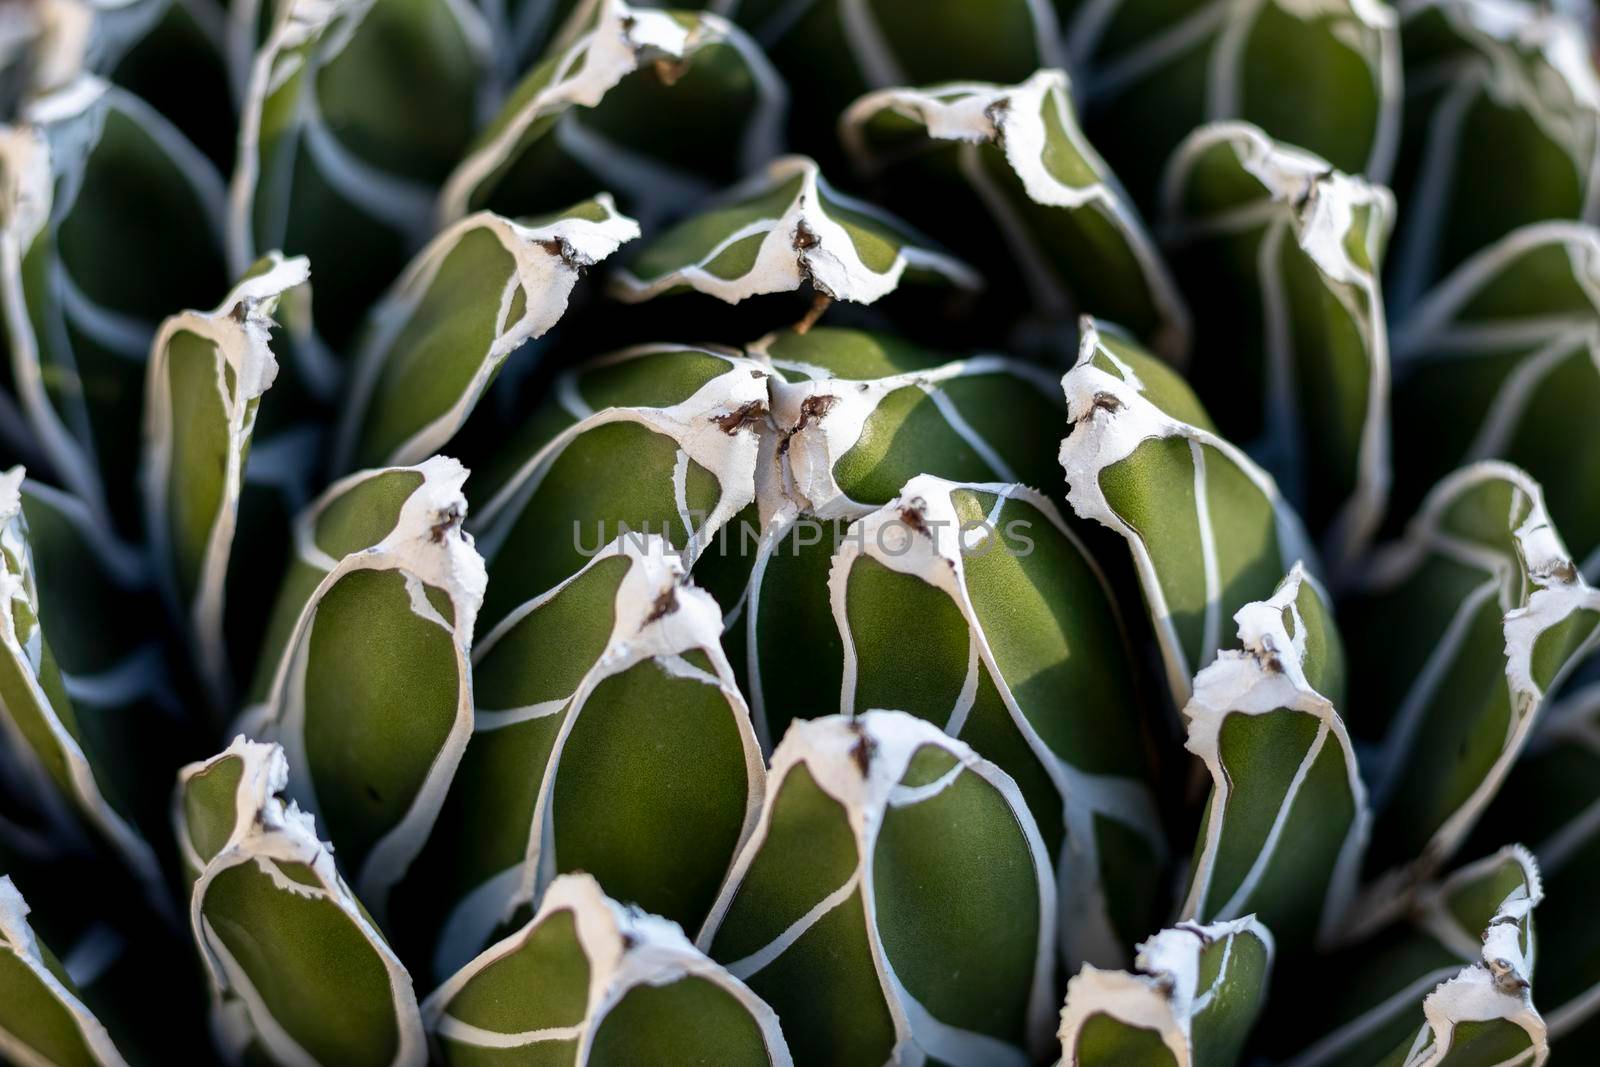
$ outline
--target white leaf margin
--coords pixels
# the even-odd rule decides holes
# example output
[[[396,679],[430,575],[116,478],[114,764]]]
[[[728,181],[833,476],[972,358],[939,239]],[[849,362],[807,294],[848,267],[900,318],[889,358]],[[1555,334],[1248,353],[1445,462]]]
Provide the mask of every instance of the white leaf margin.
[[[838,193],[826,182],[814,160],[801,156],[786,156],[769,163],[764,171],[732,187],[716,199],[731,205],[762,196],[799,177],[799,187],[785,210],[775,218],[761,218],[729,233],[700,259],[646,279],[625,267],[612,274],[611,295],[626,303],[638,303],[684,286],[732,304],[757,295],[796,291],[808,282],[819,293],[834,299],[870,304],[896,289],[908,268],[928,272],[961,289],[975,292],[984,285],[981,276],[962,261],[933,247],[922,246],[903,223],[871,203]],[[839,207],[857,213],[885,229],[897,245],[896,256],[885,272],[875,271],[863,261],[845,224],[835,220],[822,202],[824,197]],[[704,269],[731,245],[764,234],[752,269],[739,277],[725,280]]]
[[[368,328],[355,362],[356,368],[342,415],[336,447],[336,469],[349,469],[362,425],[398,339],[449,255],[471,232],[491,233],[514,261],[504,285],[490,344],[468,383],[446,412],[419,428],[382,460],[385,466],[416,464],[446,445],[463,424],[502,365],[525,342],[542,336],[564,316],[572,292],[586,268],[609,257],[624,243],[639,237],[639,223],[618,212],[610,195],[603,192],[593,199],[607,216],[602,222],[567,215],[533,227],[485,211],[474,214],[448,227],[423,250],[369,315]],[[524,313],[513,322],[509,316],[515,292],[524,292]]]
[[[389,1067],[421,1067],[427,1060],[426,1036],[409,975],[337,871],[331,846],[318,839],[312,815],[278,796],[291,775],[282,746],[253,742],[240,735],[218,756],[180,771],[180,799],[174,801],[177,835],[189,863],[197,859],[181,816],[181,784],[223,758],[237,758],[245,764],[235,798],[237,807],[233,831],[225,845],[203,868],[191,891],[189,915],[191,930],[211,985],[213,997],[213,1025],[219,1045],[232,1062],[240,1062],[248,1046],[258,1041],[283,1067],[321,1067],[272,1016],[270,1007],[212,928],[204,909],[206,894],[218,875],[234,867],[253,865],[272,877],[276,888],[292,894],[332,902],[365,938],[387,973],[395,1015],[397,1049]],[[316,887],[289,879],[275,871],[275,862],[297,863],[309,869],[320,881]]]
[[[877,932],[873,865],[877,838],[889,808],[916,802],[951,784],[962,772],[971,772],[998,793],[1013,811],[1030,853],[1038,883],[1040,919],[1027,1017],[1033,1051],[1042,1052],[1048,1040],[1055,957],[1056,893],[1050,873],[1053,868],[1036,825],[1014,780],[934,724],[899,711],[875,709],[856,716],[837,715],[794,721],[769,761],[766,797],[755,833],[738,856],[695,942],[706,953],[770,833],[775,798],[791,771],[802,764],[823,793],[840,803],[855,839],[858,859],[854,874],[769,945],[746,958],[726,965],[731,974],[742,979],[764,968],[815,923],[854,892],[861,893],[869,947],[895,1035],[894,1060],[931,1056],[954,1067],[1024,1067],[1032,1061],[1023,1050],[991,1037],[945,1025],[914,999],[899,979]],[[936,782],[913,789],[899,785],[914,755],[924,746],[940,749],[957,760],[955,766]],[[860,754],[865,743],[869,754],[864,762]]]

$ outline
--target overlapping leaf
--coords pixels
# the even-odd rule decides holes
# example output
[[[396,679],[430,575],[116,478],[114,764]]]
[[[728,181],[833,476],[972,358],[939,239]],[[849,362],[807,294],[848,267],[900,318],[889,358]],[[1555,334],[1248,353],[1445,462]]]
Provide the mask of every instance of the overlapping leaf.
[[[559,876],[551,885],[538,912],[524,927],[474,958],[424,1002],[422,1010],[447,1065],[479,1063],[481,1056],[512,1049],[595,1065],[690,1062],[788,1067],[792,1061],[775,1013],[745,985],[693,947],[676,924],[610,900],[592,878],[579,874]]]
[[[38,940],[28,921],[29,908],[10,877],[0,877],[0,985],[7,993],[0,1005],[0,1055],[13,1062],[30,1065],[85,1065],[89,1067],[126,1067],[126,1062],[103,1025],[84,1004],[74,983],[50,949]]]
[[[1392,260],[1391,303],[1404,313],[1428,288],[1472,255],[1521,226],[1548,219],[1600,220],[1600,82],[1590,61],[1587,35],[1577,21],[1544,5],[1488,2],[1484,0],[1409,0],[1401,8],[1407,75],[1404,151],[1395,184],[1403,206]]]
[[[1147,875],[1164,861],[1165,843],[1142,750],[1140,709],[1133,686],[1133,666],[1104,581],[1049,499],[1017,484],[953,482],[922,475],[909,481],[894,502],[851,525],[834,558],[828,582],[833,616],[843,642],[843,714],[867,707],[895,707],[920,716],[967,742],[1016,780],[1056,861],[1062,950],[1070,967],[1087,960],[1110,967],[1126,962],[1126,945],[1149,929],[1155,888]]]
[[[1069,981],[1059,1029],[1064,1063],[1085,1067],[1226,1067],[1237,1062],[1248,1034],[1264,1004],[1275,951],[1272,934],[1252,916],[1208,925],[1182,924],[1160,932],[1139,945],[1134,972],[1101,970],[1088,965]]]
[[[970,289],[980,288],[982,280],[966,265],[928,243],[887,212],[865,202],[836,192],[823,178],[815,161],[794,155],[774,161],[761,173],[724,194],[719,204],[645,242],[630,265],[613,276],[612,293],[620,299],[633,303],[674,291],[695,290],[733,304],[753,296],[799,290],[806,285],[825,298],[871,304],[900,286],[903,276]]]
[[[1273,137],[1315,153],[1347,173],[1363,173],[1375,181],[1386,181],[1398,147],[1402,104],[1399,20],[1393,8],[1377,0],[1191,0],[1153,6],[1143,0],[1066,0],[1063,20],[1067,46],[1098,144],[1124,176],[1145,181],[1133,190],[1141,202],[1155,193],[1155,183],[1170,152],[1189,131],[1204,122],[1239,119],[1258,125]]]
[[[1312,558],[1300,522],[1269,476],[1239,448],[1219,435],[1187,385],[1167,366],[1092,321],[1084,321],[1077,363],[1063,379],[1071,431],[1059,449],[1068,487],[1067,499],[1079,517],[1099,522],[1126,539],[1155,629],[1175,705],[1186,704],[1193,675],[1210,663],[1224,643],[1223,621],[1248,603],[1268,599],[1294,563]]]
[[[1285,948],[1303,948],[1315,937],[1325,941],[1353,898],[1369,824],[1366,795],[1352,744],[1337,709],[1346,691],[1344,652],[1326,595],[1298,564],[1269,600],[1246,605],[1235,614],[1242,651],[1225,650],[1196,677],[1192,696],[1183,710],[1188,729],[1187,748],[1205,763],[1213,787],[1196,846],[1183,917],[1194,922],[1230,921],[1251,913],[1271,928]]]
[[[1600,578],[1600,508],[1594,489],[1600,474],[1600,436],[1594,432],[1594,412],[1600,409],[1600,230],[1576,223],[1546,222],[1519,229],[1472,257],[1418,303],[1395,335],[1395,432],[1397,453],[1407,460],[1397,470],[1396,502],[1408,512],[1433,482],[1461,464],[1496,457],[1525,468],[1543,486],[1550,512],[1587,577]]]
[[[483,618],[492,627],[521,604],[549,590],[580,569],[591,555],[625,531],[660,534],[692,564],[722,527],[754,500],[760,425],[766,417],[768,370],[757,362],[716,350],[676,345],[650,345],[611,354],[559,378],[541,410],[498,450],[497,465],[485,474],[482,501],[472,524],[492,573]],[[617,469],[617,456],[628,456],[627,469]]]
[[[471,215],[440,233],[408,268],[385,299],[373,309],[343,414],[338,469],[415,463],[447,446],[508,358],[523,344],[549,331],[566,311],[568,299],[581,273],[639,234],[636,222],[616,212],[609,195],[603,194],[552,216],[518,222],[487,213]]]
[[[1559,1063],[1593,1057],[1600,1046],[1600,958],[1594,952],[1598,931],[1592,914],[1595,865],[1600,861],[1600,732],[1600,684],[1591,683],[1557,700],[1488,812],[1476,840],[1512,832],[1529,842],[1538,864],[1546,896],[1539,909],[1540,940],[1537,1000]]]
[[[214,1030],[224,1053],[234,1059],[288,1066],[311,1063],[380,1067],[421,1067],[427,1060],[424,1032],[411,980],[335,867],[332,847],[318,839],[311,815],[278,796],[291,776],[282,748],[237,738],[222,754],[181,772],[174,827],[190,868],[203,861],[191,888],[190,925],[212,987]]]
[[[919,226],[946,236],[963,255],[979,263],[997,288],[1002,281],[1027,292],[1034,307],[1048,318],[1070,322],[1079,311],[1119,322],[1168,358],[1179,360],[1189,352],[1189,313],[1139,215],[1113,174],[1082,133],[1068,95],[1068,77],[1060,70],[1041,70],[1020,84],[964,83],[880,90],[855,101],[840,117],[841,135],[859,167],[885,178],[889,202]],[[994,230],[1004,237],[1004,253],[995,254]]]
[[[865,3],[854,0],[801,0],[787,5],[763,0],[714,0],[706,6],[743,25],[769,55],[793,89],[796,114],[792,125],[796,138],[815,146],[832,143],[836,118],[850,101],[870,89],[971,80],[1018,83],[1039,69],[1065,66],[1058,21],[1052,0],[993,0],[977,5],[958,0],[896,0]]]
[[[1022,361],[984,354],[946,361],[942,355],[880,333],[816,327],[804,334],[783,330],[746,347],[766,370],[769,401],[756,476],[756,503],[716,538],[695,570],[700,581],[728,606],[726,643],[767,746],[779,739],[789,720],[837,711],[843,662],[839,629],[829,602],[827,572],[850,523],[896,498],[907,480],[924,472],[955,480],[1046,485],[1055,479],[1050,453],[1062,412],[1048,373]]]
[[[704,196],[763,165],[779,153],[788,91],[759,48],[741,31],[716,15],[652,10],[618,0],[583,0],[540,62],[523,77],[496,118],[481,131],[443,188],[438,213],[448,223],[485,208],[509,216],[552,211],[606,188],[648,229],[696,205]]]
[[[483,562],[460,527],[467,508],[460,491],[467,473],[456,461],[437,456],[418,466],[362,472],[335,483],[295,524],[296,557],[285,580],[268,640],[276,651],[263,656],[260,696],[240,719],[240,728],[254,737],[281,743],[289,756],[289,793],[320,818],[374,913],[385,916],[389,892],[422,849],[472,731],[470,646],[485,584]]]
[[[697,943],[775,1009],[799,1062],[879,1062],[928,1058],[957,1067],[1026,1065],[1047,1041],[1051,1009],[1055,896],[1045,847],[1019,790],[1008,776],[930,723],[898,712],[874,711],[855,718],[836,716],[793,724],[773,755],[762,817],[736,864]]]
[[[1543,1064],[1548,1056],[1546,1025],[1533,1004],[1532,980],[1536,955],[1533,916],[1544,895],[1536,862],[1519,846],[1511,846],[1457,870],[1419,894],[1404,925],[1383,931],[1375,940],[1325,964],[1347,977],[1311,1005],[1312,1015],[1301,1020],[1294,1037],[1302,1051],[1286,1060],[1286,1067],[1465,1067],[1470,1064]],[[1326,1033],[1308,1043],[1319,1014],[1330,1026]]]
[[[612,895],[688,926],[698,926],[709,911],[725,873],[753,829],[764,786],[764,768],[749,713],[721,649],[721,614],[711,597],[688,582],[681,560],[658,535],[626,534],[606,545],[573,577],[519,607],[480,640],[474,652],[475,732],[412,882],[395,893],[394,920],[421,941],[414,954],[443,979],[535,908],[558,873],[583,869]]]
[[[246,278],[211,312],[188,311],[165,320],[152,345],[145,401],[143,480],[145,526],[167,587],[167,595],[186,632],[200,672],[215,703],[223,704],[232,685],[224,622],[226,593],[244,485],[259,405],[279,369],[269,343],[273,312],[286,291],[307,281],[309,267],[303,258],[288,260],[272,256],[260,272]]]
[[[1164,177],[1165,221],[1178,272],[1193,300],[1197,339],[1192,381],[1219,425],[1267,468],[1322,540],[1332,567],[1347,568],[1375,532],[1384,509],[1390,478],[1389,418],[1389,348],[1379,274],[1382,251],[1394,217],[1394,200],[1386,189],[1335,171],[1324,160],[1267,138],[1258,128],[1237,122],[1202,126],[1178,147]]]
[[[0,128],[0,171],[4,189],[0,213],[0,309],[4,313],[9,360],[8,384],[33,439],[57,480],[109,525],[114,515],[124,532],[135,527],[140,406],[149,347],[159,321],[179,308],[211,306],[227,286],[222,263],[223,186],[212,165],[151,107],[119,88],[85,74],[28,106],[25,126]],[[168,256],[172,234],[185,235],[183,255]]]
[[[148,649],[131,651],[125,659],[103,662],[109,650],[95,639],[106,635],[107,626],[77,629],[73,615],[62,616],[62,636],[74,652],[65,666],[56,659],[43,624],[55,615],[43,609],[28,515],[23,512],[23,469],[16,468],[0,476],[0,728],[5,734],[4,753],[15,765],[7,770],[30,785],[35,799],[70,839],[75,820],[88,828],[114,851],[158,902],[161,896],[161,876],[156,855],[134,824],[125,766],[121,775],[113,773],[109,759],[139,724],[138,718],[97,715],[107,704],[116,709],[160,684],[158,667],[152,665]],[[63,591],[96,590],[83,558],[73,559],[74,538],[99,529],[82,510],[52,494],[42,497],[43,507],[27,509],[48,521],[49,538],[41,543],[58,565],[70,559],[80,572],[64,576]],[[110,602],[91,597],[74,605],[79,613],[102,613]],[[92,707],[81,719],[74,707],[75,696]],[[96,656],[102,659],[98,676],[86,672]],[[69,527],[74,519],[84,522],[76,532]]]
[[[267,248],[308,256],[319,278],[316,323],[320,337],[337,351],[350,340],[363,314],[432,232],[435,191],[465,149],[479,116],[490,43],[486,26],[475,6],[450,0],[386,3],[375,0],[284,0],[273,5],[271,30],[254,58],[241,111],[238,160],[231,181],[227,240],[232,269],[240,274]]]
[[[1373,746],[1368,768],[1375,818],[1367,869],[1375,879],[1358,906],[1362,928],[1369,929],[1404,904],[1403,888],[1437,870],[1459,846],[1521,752],[1547,695],[1586,652],[1600,644],[1600,595],[1583,581],[1548,517],[1539,487],[1524,472],[1505,464],[1485,461],[1454,473],[1434,490],[1402,540],[1377,552],[1358,598],[1347,605],[1345,633],[1350,654],[1352,691],[1347,721],[1357,742]]]

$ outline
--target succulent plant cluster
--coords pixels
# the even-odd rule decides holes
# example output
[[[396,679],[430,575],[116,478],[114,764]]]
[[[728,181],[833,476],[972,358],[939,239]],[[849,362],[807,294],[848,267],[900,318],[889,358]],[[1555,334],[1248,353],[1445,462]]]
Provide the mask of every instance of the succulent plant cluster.
[[[793,1064],[976,1067],[1523,1067],[1600,1062],[1600,84],[1584,0],[729,0],[665,7],[634,0],[32,0],[0,8],[0,1060],[23,1067]]]

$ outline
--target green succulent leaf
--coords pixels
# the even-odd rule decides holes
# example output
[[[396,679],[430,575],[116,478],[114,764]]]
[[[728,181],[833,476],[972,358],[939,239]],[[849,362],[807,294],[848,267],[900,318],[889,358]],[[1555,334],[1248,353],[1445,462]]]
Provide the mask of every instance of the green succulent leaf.
[[[61,634],[72,651],[65,663],[57,659],[42,627],[47,616],[35,570],[30,514],[46,519],[52,536],[40,546],[61,561],[71,519],[85,520],[86,528],[99,531],[80,504],[76,515],[48,509],[59,498],[55,493],[40,497],[44,504],[24,508],[22,468],[0,474],[0,732],[5,733],[4,752],[16,766],[8,770],[30,784],[37,799],[71,838],[73,817],[103,840],[141,881],[156,903],[162,899],[162,878],[155,853],[135,825],[123,782],[109,770],[107,756],[127,757],[127,752],[105,752],[106,743],[117,747],[116,722],[103,729],[101,710],[131,701],[156,684],[147,650],[135,650],[126,659],[105,665],[102,675],[68,672],[89,662],[79,642],[98,635],[63,625]],[[109,599],[81,603],[80,611],[102,611]],[[90,707],[82,718],[74,708],[74,689]]]
[[[978,5],[961,0],[801,0],[788,4],[762,0],[715,0],[706,6],[745,26],[772,59],[794,91],[795,134],[816,145],[832,142],[835,117],[854,99],[870,89],[971,80],[1005,83],[1021,82],[1038,69],[1065,66],[1059,26],[1051,0],[992,0]]]
[[[482,501],[472,524],[491,572],[483,621],[492,627],[518,606],[551,589],[585,565],[587,558],[622,532],[661,534],[692,565],[720,529],[755,499],[759,426],[766,418],[768,367],[723,351],[677,345],[648,345],[617,352],[560,376],[543,407],[498,452],[496,468],[486,473]],[[615,466],[618,455],[629,457],[625,471]]]
[[[760,1067],[789,1067],[792,1060],[774,1011],[745,985],[694,947],[676,924],[606,897],[597,881],[585,874],[568,874],[553,881],[537,913],[525,926],[475,957],[423,1003],[423,1012],[445,1065],[478,1064],[497,1053],[614,1067],[646,1063],[691,1062]]]
[[[460,527],[467,505],[460,492],[467,473],[455,460],[437,456],[417,466],[362,472],[334,484],[295,524],[296,556],[275,609],[271,674],[261,698],[240,717],[240,729],[253,737],[281,743],[290,755],[289,792],[324,823],[373,913],[384,917],[390,892],[423,847],[472,731],[470,644],[485,585],[483,562]]]
[[[238,159],[232,179],[227,224],[228,251],[234,272],[241,273],[267,248],[308,255],[319,278],[316,325],[320,339],[337,351],[349,342],[364,312],[432,233],[435,192],[465,148],[481,112],[490,45],[487,28],[475,6],[450,0],[279,0],[273,4],[271,29],[253,60],[241,110]]]
[[[1271,478],[1240,449],[1217,433],[1187,385],[1167,366],[1097,323],[1084,321],[1077,364],[1062,378],[1071,430],[1059,449],[1068,488],[1067,500],[1079,517],[1106,526],[1126,540],[1155,630],[1174,703],[1180,708],[1189,700],[1191,678],[1214,659],[1224,642],[1223,621],[1248,603],[1268,599],[1295,562],[1313,558],[1300,521]]]
[[[1034,365],[1000,356],[980,355],[946,361],[944,356],[880,333],[816,327],[804,334],[783,330],[746,347],[768,372],[769,405],[756,484],[756,506],[719,534],[695,569],[700,580],[727,604],[729,657],[736,662],[761,735],[769,747],[790,720],[838,710],[842,649],[827,590],[828,568],[849,523],[891,502],[910,478],[924,472],[955,480],[1043,485],[1054,478],[1050,452],[1062,414],[1051,375]]]
[[[1322,159],[1269,139],[1258,128],[1240,123],[1216,123],[1195,131],[1177,148],[1165,174],[1165,222],[1178,273],[1194,301],[1197,341],[1192,380],[1220,427],[1265,466],[1322,539],[1331,566],[1348,568],[1375,532],[1383,513],[1389,482],[1389,347],[1379,275],[1382,251],[1394,218],[1394,200],[1386,189],[1335,171]]]
[[[772,756],[765,806],[754,834],[735,864],[697,943],[775,1008],[798,1061],[849,1064],[928,1059],[956,1067],[1027,1064],[1048,1040],[1056,899],[1047,852],[1018,787],[1007,775],[929,722],[898,712],[872,711],[858,717],[836,716],[794,723]]]
[[[1392,264],[1391,304],[1406,312],[1434,283],[1472,255],[1520,227],[1546,219],[1600,220],[1600,83],[1590,59],[1587,34],[1579,22],[1542,4],[1486,4],[1479,0],[1418,0],[1403,6],[1403,32],[1407,69],[1404,153],[1395,183],[1403,205]]]
[[[0,877],[0,994],[0,1055],[12,1063],[36,1067],[126,1067],[126,1062],[103,1025],[85,1005],[74,982],[48,947],[38,940],[27,919],[30,909],[10,877]]]
[[[894,706],[928,720],[971,745],[1016,780],[1056,861],[1062,953],[1071,967],[1087,959],[1111,967],[1125,962],[1124,945],[1148,929],[1151,897],[1148,872],[1164,862],[1165,842],[1142,751],[1140,714],[1133,687],[1133,668],[1103,579],[1052,503],[1038,492],[1010,483],[957,483],[926,475],[913,478],[889,505],[852,524],[833,559],[828,582],[833,613],[843,644],[843,714],[861,707]],[[906,640],[911,619],[917,620],[917,640]]]
[[[722,617],[710,595],[688,583],[679,555],[657,535],[625,534],[605,546],[572,578],[520,607],[482,638],[474,652],[475,732],[428,846],[419,860],[416,893],[396,892],[396,920],[434,939],[419,953],[442,979],[536,906],[557,874],[582,869],[610,893],[681,924],[698,927],[710,910],[724,875],[754,828],[766,776],[748,710],[721,648]]]
[[[1524,472],[1503,463],[1485,461],[1459,470],[1438,484],[1403,539],[1376,552],[1356,598],[1347,604],[1345,632],[1353,665],[1350,728],[1355,739],[1375,746],[1368,767],[1375,818],[1367,868],[1375,880],[1358,903],[1362,931],[1380,923],[1402,903],[1404,885],[1429,876],[1456,850],[1499,788],[1534,726],[1546,696],[1600,640],[1600,595],[1583,581],[1548,517],[1541,490]]]
[[[423,1025],[409,976],[336,869],[331,846],[318,839],[311,815],[278,796],[291,776],[282,747],[251,742],[240,736],[218,757],[183,769],[175,807],[177,835],[189,864],[206,860],[190,892],[190,924],[212,988],[213,1024],[219,1044],[231,1058],[291,1067],[307,1063],[381,1067],[422,1067],[427,1058]]]
[[[823,178],[815,161],[794,155],[772,162],[763,172],[726,192],[715,206],[646,241],[628,267],[613,275],[612,294],[626,302],[639,302],[672,291],[695,290],[732,304],[762,294],[797,291],[808,283],[819,295],[869,305],[900,286],[903,276],[976,291],[983,280],[965,264],[929,244],[893,216],[868,203],[836,192]]]
[[[1187,0],[1153,5],[1142,0],[1066,0],[1063,20],[1069,52],[1100,147],[1124,175],[1144,175],[1151,184],[1134,192],[1142,200],[1156,193],[1153,184],[1170,152],[1191,129],[1206,122],[1239,119],[1262,127],[1269,136],[1317,154],[1341,170],[1386,182],[1399,144],[1402,99],[1399,18],[1391,5],[1373,0],[1281,0]]]
[[[1546,1025],[1532,1003],[1532,979],[1535,955],[1533,913],[1544,897],[1538,866],[1522,846],[1509,846],[1423,888],[1411,902],[1406,926],[1389,929],[1372,942],[1334,959],[1344,977],[1321,1010],[1332,1013],[1334,1026],[1286,1062],[1286,1067],[1466,1067],[1473,1064],[1544,1063],[1548,1055]]]
[[[1227,1067],[1238,1062],[1244,1042],[1265,1002],[1275,951],[1272,935],[1253,915],[1206,925],[1186,923],[1162,931],[1139,945],[1134,972],[1103,970],[1087,965],[1069,981],[1059,1031],[1064,1063],[1086,1067]]]
[[[221,704],[232,686],[224,628],[224,603],[247,466],[260,402],[278,374],[278,364],[269,344],[273,313],[285,292],[306,282],[310,271],[304,257],[288,260],[274,254],[265,270],[240,282],[213,312],[189,311],[166,319],[151,346],[145,403],[143,491],[145,522],[157,564],[164,574],[168,598],[183,623],[199,669],[215,702]]]
[[[414,464],[448,445],[511,354],[528,341],[541,337],[559,321],[581,273],[639,234],[638,223],[618,213],[608,193],[551,216],[519,222],[486,213],[475,214],[446,229],[423,250],[372,313],[343,414],[338,469]]]
[[[1395,448],[1408,461],[1397,469],[1396,503],[1414,507],[1432,483],[1463,463],[1502,458],[1527,470],[1543,486],[1551,514],[1588,578],[1600,578],[1600,513],[1593,487],[1600,476],[1600,435],[1593,434],[1593,413],[1600,404],[1600,230],[1578,223],[1544,222],[1520,228],[1470,258],[1419,302],[1395,334]]]
[[[1204,762],[1213,786],[1195,852],[1183,917],[1192,922],[1228,921],[1249,913],[1268,924],[1286,950],[1328,940],[1354,896],[1370,822],[1366,793],[1350,738],[1336,709],[1346,693],[1344,651],[1326,594],[1298,563],[1270,599],[1244,606],[1235,614],[1242,651],[1224,651],[1196,677],[1191,698],[1183,710],[1188,729],[1187,748]]]
[[[1539,911],[1538,1000],[1558,1062],[1594,1055],[1600,1033],[1600,970],[1594,948],[1597,931],[1589,913],[1595,866],[1600,857],[1600,765],[1600,683],[1592,682],[1561,698],[1548,709],[1544,723],[1486,815],[1478,839],[1513,831],[1532,843],[1546,894]]]
[[[103,525],[135,526],[141,407],[148,351],[159,321],[177,308],[210,306],[227,285],[221,256],[225,189],[211,164],[151,107],[125,91],[85,74],[27,107],[25,124],[0,130],[0,307],[5,317],[10,387],[41,453],[66,489],[84,501]],[[185,255],[176,258],[163,255],[173,234],[186,234]]]
[[[780,152],[788,91],[761,51],[741,30],[714,14],[654,10],[617,0],[584,0],[547,52],[514,89],[500,112],[479,134],[444,186],[437,211],[446,223],[485,209],[509,216],[553,211],[606,187],[648,229],[692,207],[716,189],[760,167]]]
[[[1189,312],[1139,215],[1080,128],[1062,70],[1042,70],[1018,85],[967,83],[879,90],[856,100],[840,117],[840,134],[859,168],[885,178],[893,202],[917,224],[958,241],[961,253],[982,263],[991,280],[1005,279],[1029,291],[1033,305],[1048,318],[1071,321],[1080,311],[1120,322],[1169,359],[1180,360],[1189,352]],[[1006,252],[995,256],[993,237],[996,228],[1004,239]]]

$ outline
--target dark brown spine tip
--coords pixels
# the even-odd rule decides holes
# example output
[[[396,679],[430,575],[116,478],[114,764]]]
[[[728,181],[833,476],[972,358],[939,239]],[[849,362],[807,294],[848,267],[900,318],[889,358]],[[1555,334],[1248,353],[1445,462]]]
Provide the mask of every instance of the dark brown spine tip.
[[[437,520],[430,529],[430,537],[433,543],[442,543],[449,532],[460,525],[463,516],[459,503],[453,503],[446,509],[437,514]]]
[[[653,604],[651,611],[642,624],[641,629],[675,612],[679,607],[675,588],[670,587],[659,593]]]
[[[863,778],[868,776],[871,763],[877,748],[876,742],[862,730],[859,725],[853,725],[858,733],[858,740],[850,751],[851,758],[856,765]]]
[[[746,427],[759,422],[767,416],[767,409],[761,401],[751,401],[730,412],[717,416],[712,416],[711,421],[715,422],[724,433],[733,436]]]

